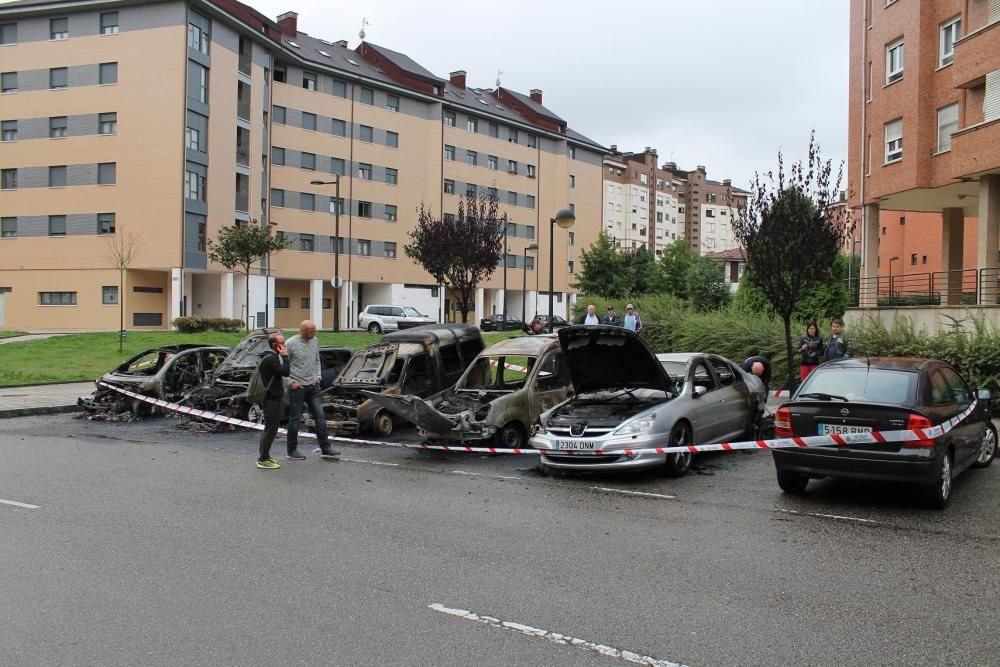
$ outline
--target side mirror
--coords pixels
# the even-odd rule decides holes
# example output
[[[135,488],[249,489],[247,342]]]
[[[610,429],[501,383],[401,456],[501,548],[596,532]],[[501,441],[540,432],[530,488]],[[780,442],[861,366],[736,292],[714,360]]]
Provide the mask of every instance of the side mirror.
[[[980,400],[987,401],[991,400],[991,391],[987,389],[979,389],[977,393],[977,398]]]
[[[698,398],[707,393],[707,389],[703,386],[694,386],[692,394],[694,398]]]

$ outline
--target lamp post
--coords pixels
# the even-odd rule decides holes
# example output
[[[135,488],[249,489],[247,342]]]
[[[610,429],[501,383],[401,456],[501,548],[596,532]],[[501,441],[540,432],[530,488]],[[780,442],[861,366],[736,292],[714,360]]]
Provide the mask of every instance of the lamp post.
[[[271,308],[271,302],[269,290],[270,282],[270,251],[266,255],[265,278],[265,321],[264,326],[265,328],[270,327],[270,319],[269,315]],[[270,220],[267,224],[269,228],[278,226],[278,223]]]
[[[554,228],[557,223],[562,229],[569,229],[575,222],[575,214],[570,208],[564,208],[557,213],[554,217],[550,219],[550,237],[549,260],[549,289],[548,302],[549,332],[553,332],[554,314],[554,233]]]
[[[339,231],[340,223],[340,210],[341,206],[340,191],[340,175],[334,175],[334,181],[312,180],[311,185],[322,185],[335,184],[335,198],[333,204],[333,210],[335,221],[335,232],[333,244],[334,262],[333,297],[334,295],[334,314],[333,323],[335,332],[340,332],[340,291],[341,287],[339,273],[340,237]]]
[[[508,226],[505,222],[503,244],[504,248],[503,259],[503,289],[502,312],[500,323],[498,327],[498,331],[505,331],[506,327],[506,323],[507,285],[507,275],[508,235]]]
[[[526,259],[528,251],[533,251],[538,249],[538,243],[532,243],[525,248],[523,252],[522,271],[523,275],[522,290],[522,323],[527,324],[526,319],[526,278],[527,274]]]

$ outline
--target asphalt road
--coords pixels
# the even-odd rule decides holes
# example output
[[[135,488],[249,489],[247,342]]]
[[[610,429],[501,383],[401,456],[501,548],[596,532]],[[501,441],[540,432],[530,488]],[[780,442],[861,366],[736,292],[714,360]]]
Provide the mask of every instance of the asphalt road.
[[[246,432],[203,434],[180,430],[176,418],[115,425],[57,416],[5,420],[0,426],[0,499],[38,506],[0,505],[0,662],[6,665],[65,664],[624,665],[615,649],[686,665],[979,665],[1000,663],[1000,464],[959,477],[950,507],[942,512],[914,508],[908,489],[815,481],[804,498],[787,498],[777,489],[768,453],[705,455],[693,473],[679,481],[653,473],[591,477],[542,475],[531,456],[432,455],[408,450],[346,447],[341,462],[282,460],[281,471],[255,470],[255,438]]]

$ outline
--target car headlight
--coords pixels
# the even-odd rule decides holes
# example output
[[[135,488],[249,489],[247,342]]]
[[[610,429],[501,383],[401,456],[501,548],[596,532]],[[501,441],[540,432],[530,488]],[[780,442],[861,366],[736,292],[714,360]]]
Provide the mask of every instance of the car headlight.
[[[647,432],[651,429],[655,421],[655,414],[653,415],[647,415],[634,420],[627,423],[615,431],[614,435],[635,435]]]

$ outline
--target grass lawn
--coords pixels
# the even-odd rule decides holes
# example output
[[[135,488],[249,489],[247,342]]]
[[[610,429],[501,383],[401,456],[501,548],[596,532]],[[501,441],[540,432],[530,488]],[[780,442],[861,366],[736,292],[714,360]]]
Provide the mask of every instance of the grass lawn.
[[[208,332],[197,334],[185,334],[169,331],[129,331],[122,353],[118,351],[119,343],[116,332],[74,334],[33,341],[16,342],[0,345],[0,386],[54,382],[86,381],[93,380],[128,358],[150,348],[169,344],[188,343],[233,346],[245,335],[241,333]],[[342,345],[356,349],[378,341],[380,336],[355,332],[329,333],[321,332],[317,334],[321,345]],[[484,338],[487,346],[514,333],[485,333]]]
[[[9,330],[0,330],[0,338],[5,338],[23,335],[27,334],[25,332]]]

